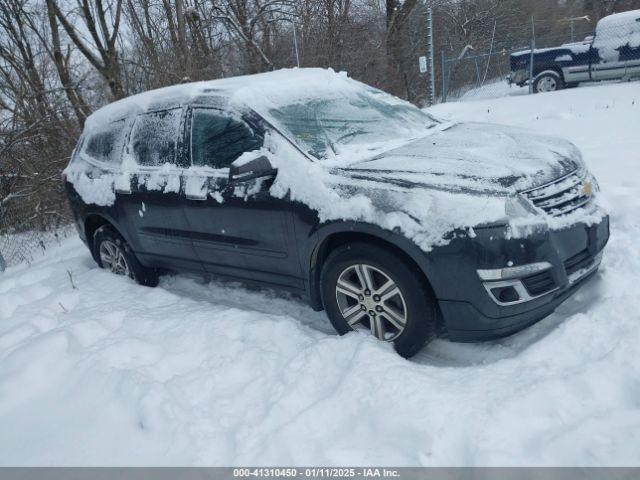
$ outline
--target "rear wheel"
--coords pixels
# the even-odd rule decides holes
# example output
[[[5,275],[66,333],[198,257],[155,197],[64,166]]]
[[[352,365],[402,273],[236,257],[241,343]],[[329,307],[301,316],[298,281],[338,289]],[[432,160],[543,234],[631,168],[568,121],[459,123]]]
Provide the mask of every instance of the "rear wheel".
[[[541,73],[535,78],[533,86],[534,93],[540,93],[551,92],[555,91],[560,90],[564,87],[564,83],[561,77],[557,72],[549,70]]]
[[[141,265],[122,236],[111,227],[106,224],[97,229],[94,235],[94,255],[100,267],[108,270],[117,275],[127,276],[135,280],[140,284],[145,286],[154,287],[158,284],[159,278],[158,272],[154,269],[147,268]]]
[[[324,264],[321,276],[322,299],[326,311],[333,325],[341,335],[355,330],[366,330],[380,340],[393,343],[398,353],[405,357],[413,356],[429,341],[435,337],[437,322],[437,304],[424,279],[402,258],[395,253],[374,245],[359,243],[340,247],[330,254]]]

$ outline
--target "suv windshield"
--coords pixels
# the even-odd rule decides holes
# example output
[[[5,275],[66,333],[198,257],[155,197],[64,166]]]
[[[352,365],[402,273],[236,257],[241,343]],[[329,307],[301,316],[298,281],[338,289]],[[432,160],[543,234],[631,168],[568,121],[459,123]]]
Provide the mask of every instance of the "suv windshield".
[[[373,88],[363,88],[355,90],[338,91],[298,103],[290,104],[269,110],[270,115],[281,129],[293,139],[308,153],[319,159],[324,159],[361,148],[374,148],[385,142],[416,138],[425,134],[427,130],[439,122],[415,106]]]

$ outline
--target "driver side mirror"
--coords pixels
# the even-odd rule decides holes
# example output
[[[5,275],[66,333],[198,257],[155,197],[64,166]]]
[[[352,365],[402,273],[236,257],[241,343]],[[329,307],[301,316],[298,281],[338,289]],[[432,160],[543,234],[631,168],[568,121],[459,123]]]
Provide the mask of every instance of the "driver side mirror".
[[[278,170],[274,168],[269,160],[266,156],[263,155],[247,161],[238,159],[231,164],[229,172],[229,182],[241,182],[264,177],[274,177]]]

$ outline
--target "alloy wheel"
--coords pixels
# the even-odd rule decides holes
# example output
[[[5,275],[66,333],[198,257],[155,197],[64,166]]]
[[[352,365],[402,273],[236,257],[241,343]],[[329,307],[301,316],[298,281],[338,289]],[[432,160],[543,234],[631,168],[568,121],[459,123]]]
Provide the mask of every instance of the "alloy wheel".
[[[102,264],[104,268],[108,269],[114,274],[132,277],[131,270],[121,248],[116,244],[108,240],[104,240],[100,245],[99,253]]]
[[[538,90],[541,92],[549,92],[557,90],[557,81],[553,77],[549,76],[545,76],[539,80],[538,85]]]
[[[336,299],[341,313],[344,319],[352,329],[366,329],[379,339],[385,341],[392,341],[402,334],[406,326],[407,320],[407,310],[405,301],[401,290],[388,274],[377,268],[366,264],[355,264],[344,269],[338,278],[336,286]]]

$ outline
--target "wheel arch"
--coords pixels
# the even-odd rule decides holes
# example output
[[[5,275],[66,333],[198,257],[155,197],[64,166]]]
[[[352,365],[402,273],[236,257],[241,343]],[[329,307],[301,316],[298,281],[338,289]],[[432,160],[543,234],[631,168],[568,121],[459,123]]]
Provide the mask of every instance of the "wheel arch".
[[[116,226],[116,222],[111,218],[109,216],[102,213],[91,212],[85,216],[83,224],[86,241],[92,256],[97,263],[98,261],[93,244],[95,233],[100,227],[107,225],[114,229],[119,234],[126,239],[121,230]]]
[[[349,243],[368,243],[380,246],[391,250],[406,261],[409,266],[423,279],[426,287],[434,293],[433,283],[436,279],[432,271],[429,256],[410,240],[399,234],[385,230],[374,225],[360,224],[353,222],[343,222],[328,225],[316,232],[316,240],[308,258],[309,297],[312,308],[318,311],[323,309],[320,291],[320,273],[325,260],[332,251],[339,246]]]
[[[548,73],[554,73],[558,75],[561,82],[561,87],[563,87],[566,83],[565,79],[564,74],[561,67],[557,65],[551,66],[546,66],[539,71],[534,75],[533,82],[536,83],[541,76]]]
[[[564,83],[564,73],[562,68],[562,64],[558,63],[555,59],[562,55],[569,55],[575,62],[575,56],[569,49],[554,49],[553,51],[542,53],[544,54],[538,54],[534,56],[533,65],[533,74],[534,80],[540,75],[545,72],[552,71],[559,75]]]

